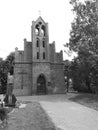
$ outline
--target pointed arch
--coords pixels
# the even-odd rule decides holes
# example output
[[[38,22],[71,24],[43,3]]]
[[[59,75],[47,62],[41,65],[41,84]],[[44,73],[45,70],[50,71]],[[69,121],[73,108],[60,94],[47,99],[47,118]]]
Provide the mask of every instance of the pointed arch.
[[[44,37],[45,35],[45,26],[43,24],[41,27],[41,32],[43,35]]]
[[[38,35],[39,35],[40,32],[38,31],[40,31],[39,26],[39,24],[36,24],[35,29],[35,34]]]
[[[40,41],[38,37],[36,40],[36,47],[39,47]]]
[[[45,48],[45,38],[44,40],[43,38],[42,43],[43,48]]]
[[[44,75],[45,74],[40,74],[37,79],[37,94],[46,94],[46,90],[47,92],[46,87],[46,79]]]

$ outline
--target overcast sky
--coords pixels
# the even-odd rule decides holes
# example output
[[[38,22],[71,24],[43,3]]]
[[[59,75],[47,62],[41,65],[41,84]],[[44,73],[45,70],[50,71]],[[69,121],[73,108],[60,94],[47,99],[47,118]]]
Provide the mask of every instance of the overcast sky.
[[[26,38],[29,42],[31,39],[31,24],[33,20],[35,21],[39,16],[39,9],[41,12],[41,17],[45,20],[43,21],[48,22],[49,26],[49,42],[55,41],[56,43],[56,51],[64,50],[64,48],[63,43],[64,45],[67,41],[68,43],[70,28],[71,30],[71,23],[73,19],[73,14],[71,10],[71,6],[69,3],[70,0],[0,0],[0,57],[1,57],[5,58],[9,53],[15,50],[15,46],[19,48],[19,50],[23,50],[23,39]],[[66,54],[64,52],[64,59],[66,58]]]

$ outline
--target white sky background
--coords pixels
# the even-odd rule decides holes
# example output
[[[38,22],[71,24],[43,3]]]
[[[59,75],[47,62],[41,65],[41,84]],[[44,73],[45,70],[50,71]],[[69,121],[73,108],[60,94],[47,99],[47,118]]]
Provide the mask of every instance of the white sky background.
[[[15,50],[15,46],[19,48],[19,50],[23,50],[24,45],[23,44],[23,39],[27,37],[27,41],[31,41],[31,25],[33,20],[35,21],[39,16],[39,9],[41,12],[41,17],[45,20],[43,21],[48,22],[49,26],[49,41],[51,44],[53,40],[54,41],[56,42],[56,51],[64,50],[64,48],[63,43],[64,45],[67,41],[68,43],[70,28],[71,30],[71,23],[73,19],[73,14],[71,10],[71,6],[69,3],[70,0],[0,0],[0,57],[1,57],[5,58],[9,53]],[[67,57],[65,53],[64,54],[64,60]]]

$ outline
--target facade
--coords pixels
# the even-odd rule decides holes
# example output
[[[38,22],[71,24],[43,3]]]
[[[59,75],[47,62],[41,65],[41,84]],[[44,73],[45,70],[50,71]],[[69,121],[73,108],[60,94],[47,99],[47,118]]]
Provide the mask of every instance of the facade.
[[[63,56],[63,52],[57,53],[55,51],[55,42],[49,44],[49,38],[48,27],[48,23],[45,23],[43,19],[40,16],[37,20],[32,22],[31,31],[31,40],[30,42],[25,39],[24,40],[24,51],[17,50],[19,49],[17,47],[15,50],[15,57],[14,76],[14,88],[13,93],[16,95],[24,95],[43,94],[63,93],[64,93],[65,88],[64,83],[64,73]]]

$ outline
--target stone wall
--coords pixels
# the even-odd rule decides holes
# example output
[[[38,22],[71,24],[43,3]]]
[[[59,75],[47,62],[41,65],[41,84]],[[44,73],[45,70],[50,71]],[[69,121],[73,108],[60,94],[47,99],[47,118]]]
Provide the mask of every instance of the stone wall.
[[[32,60],[32,42],[25,41],[27,40],[25,38],[24,41],[24,61],[27,62],[31,62]]]
[[[52,64],[55,60],[55,42],[51,43],[53,44],[49,44],[50,57],[50,62],[52,62]]]
[[[46,82],[46,86],[48,87],[48,82],[50,82],[50,64],[49,63],[45,63],[41,62],[43,63],[33,63],[32,70],[32,78],[33,76],[32,81],[32,91],[35,95],[36,94],[37,88],[37,79],[41,73],[42,74],[45,76]],[[47,92],[48,90],[49,88],[47,88]]]
[[[60,51],[59,53],[55,53],[55,61],[58,63],[62,63],[63,61],[63,54],[62,53],[64,52]]]
[[[17,94],[19,92],[23,95],[22,93],[24,92],[26,95],[31,95],[32,89],[32,77],[31,64],[29,63],[16,63],[14,69],[14,86],[15,86],[14,90],[14,94]],[[27,90],[27,94],[26,92]]]
[[[63,64],[59,64],[55,63],[56,64],[51,64],[51,78],[52,92],[55,93],[64,93],[65,88],[64,81],[64,68]]]
[[[14,77],[14,94],[19,95],[27,95],[36,94],[37,88],[37,80],[40,74],[43,74],[46,80],[47,93],[64,93],[65,86],[64,85],[64,75],[63,56],[62,51],[58,53],[55,52],[55,42],[54,42],[51,44],[49,44],[48,24],[49,23],[45,23],[41,17],[39,17],[37,21],[33,21],[32,23],[31,30],[31,42],[28,42],[25,38],[24,41],[24,51],[19,51],[17,47],[15,50],[15,58]],[[40,30],[40,35],[37,35],[35,32],[35,27],[39,22],[43,24],[45,27],[45,35],[42,34]],[[36,41],[38,37],[39,41],[39,46],[36,46]],[[43,38],[45,41],[45,47],[43,47]],[[39,59],[37,59],[37,52],[39,52]],[[44,60],[43,56],[43,51],[46,55]]]

